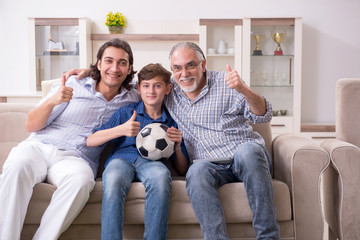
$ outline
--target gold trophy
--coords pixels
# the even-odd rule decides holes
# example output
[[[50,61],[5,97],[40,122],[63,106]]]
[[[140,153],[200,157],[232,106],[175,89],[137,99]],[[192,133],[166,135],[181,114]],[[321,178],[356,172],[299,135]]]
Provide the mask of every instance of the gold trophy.
[[[259,45],[260,41],[266,36],[263,35],[256,34],[252,36],[256,43],[256,47],[254,51],[253,50],[253,55],[255,56],[259,55],[263,55]]]
[[[283,55],[283,52],[281,48],[280,43],[283,42],[283,41],[285,37],[285,33],[281,33],[277,32],[276,33],[272,33],[272,38],[278,46],[277,47],[275,51],[274,50],[274,55]]]

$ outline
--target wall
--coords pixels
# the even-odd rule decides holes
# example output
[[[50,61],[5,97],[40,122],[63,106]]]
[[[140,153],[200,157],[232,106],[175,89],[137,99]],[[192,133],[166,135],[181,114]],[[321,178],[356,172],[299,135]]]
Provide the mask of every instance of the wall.
[[[28,36],[27,17],[88,17],[94,21],[93,29],[105,32],[106,28],[103,24],[105,20],[105,15],[110,11],[120,11],[127,17],[128,21],[151,20],[167,21],[172,20],[184,20],[195,21],[200,18],[232,18],[255,17],[294,17],[299,16],[303,18],[303,73],[302,96],[302,122],[333,123],[335,120],[335,95],[334,91],[336,79],[346,77],[360,77],[360,29],[358,25],[360,21],[360,1],[356,0],[231,0],[224,1],[204,0],[189,0],[179,1],[157,0],[150,1],[142,0],[103,1],[73,0],[54,1],[40,0],[0,0],[0,46],[1,51],[0,66],[2,77],[0,81],[0,92],[19,91],[24,92],[28,91]]]

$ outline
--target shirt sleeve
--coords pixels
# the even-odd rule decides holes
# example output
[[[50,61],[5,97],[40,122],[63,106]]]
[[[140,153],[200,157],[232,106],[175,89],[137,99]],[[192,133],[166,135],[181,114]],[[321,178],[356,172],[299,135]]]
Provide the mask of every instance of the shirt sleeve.
[[[69,103],[68,102],[64,102],[60,104],[55,106],[50,114],[48,119],[45,125],[45,127],[49,126],[53,120],[57,117],[65,110]],[[49,92],[36,106],[37,107],[44,103],[46,101],[57,92],[60,86],[60,83],[54,83],[51,87],[50,91]]]
[[[189,162],[190,161],[188,153],[185,146],[184,140],[182,138],[181,146],[180,144],[181,150],[184,156],[187,160]]]
[[[264,98],[266,105],[266,112],[264,115],[260,116],[257,115],[252,112],[250,107],[246,101],[244,101],[245,103],[245,107],[244,116],[249,119],[249,120],[255,124],[264,123],[270,122],[272,118],[272,106],[270,102],[264,97]]]

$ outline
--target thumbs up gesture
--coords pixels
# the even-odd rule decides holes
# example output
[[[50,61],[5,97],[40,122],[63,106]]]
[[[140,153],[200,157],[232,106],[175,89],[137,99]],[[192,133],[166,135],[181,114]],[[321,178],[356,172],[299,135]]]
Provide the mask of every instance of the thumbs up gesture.
[[[234,89],[239,92],[240,92],[244,85],[245,84],[236,70],[232,70],[229,64],[227,64],[226,67],[227,72],[225,76],[225,80],[230,88],[233,89]]]
[[[66,81],[65,75],[63,75],[61,80],[61,84],[58,90],[50,99],[53,104],[56,105],[60,104],[64,102],[69,102],[72,98],[73,92],[73,88],[69,87],[68,87],[65,85]]]
[[[137,135],[140,130],[140,122],[135,121],[137,114],[135,110],[133,114],[128,121],[121,125],[122,131],[122,135],[124,136],[133,137]]]

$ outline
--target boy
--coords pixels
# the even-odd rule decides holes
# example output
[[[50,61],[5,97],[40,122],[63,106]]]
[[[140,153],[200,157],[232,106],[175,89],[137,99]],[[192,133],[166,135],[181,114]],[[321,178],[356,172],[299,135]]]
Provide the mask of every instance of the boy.
[[[110,155],[105,164],[105,170],[103,174],[103,184],[104,186],[102,208],[102,240],[122,239],[122,235],[124,212],[124,205],[127,194],[133,181],[139,180],[144,184],[146,193],[145,208],[145,229],[144,238],[153,240],[156,239],[166,239],[167,233],[167,225],[171,180],[170,172],[163,162],[149,160],[141,157],[137,150],[135,140],[140,129],[153,122],[160,122],[170,127],[167,132],[170,139],[176,143],[175,156],[175,165],[180,174],[185,174],[188,167],[187,154],[182,141],[182,133],[177,129],[177,125],[171,117],[166,109],[163,105],[163,99],[171,90],[171,85],[170,81],[171,73],[164,68],[159,64],[149,64],[142,69],[138,74],[138,82],[137,86],[138,92],[141,95],[142,101],[122,107],[113,115],[109,122],[101,127],[87,139],[87,145],[94,147],[113,141],[116,145],[115,149]]]

